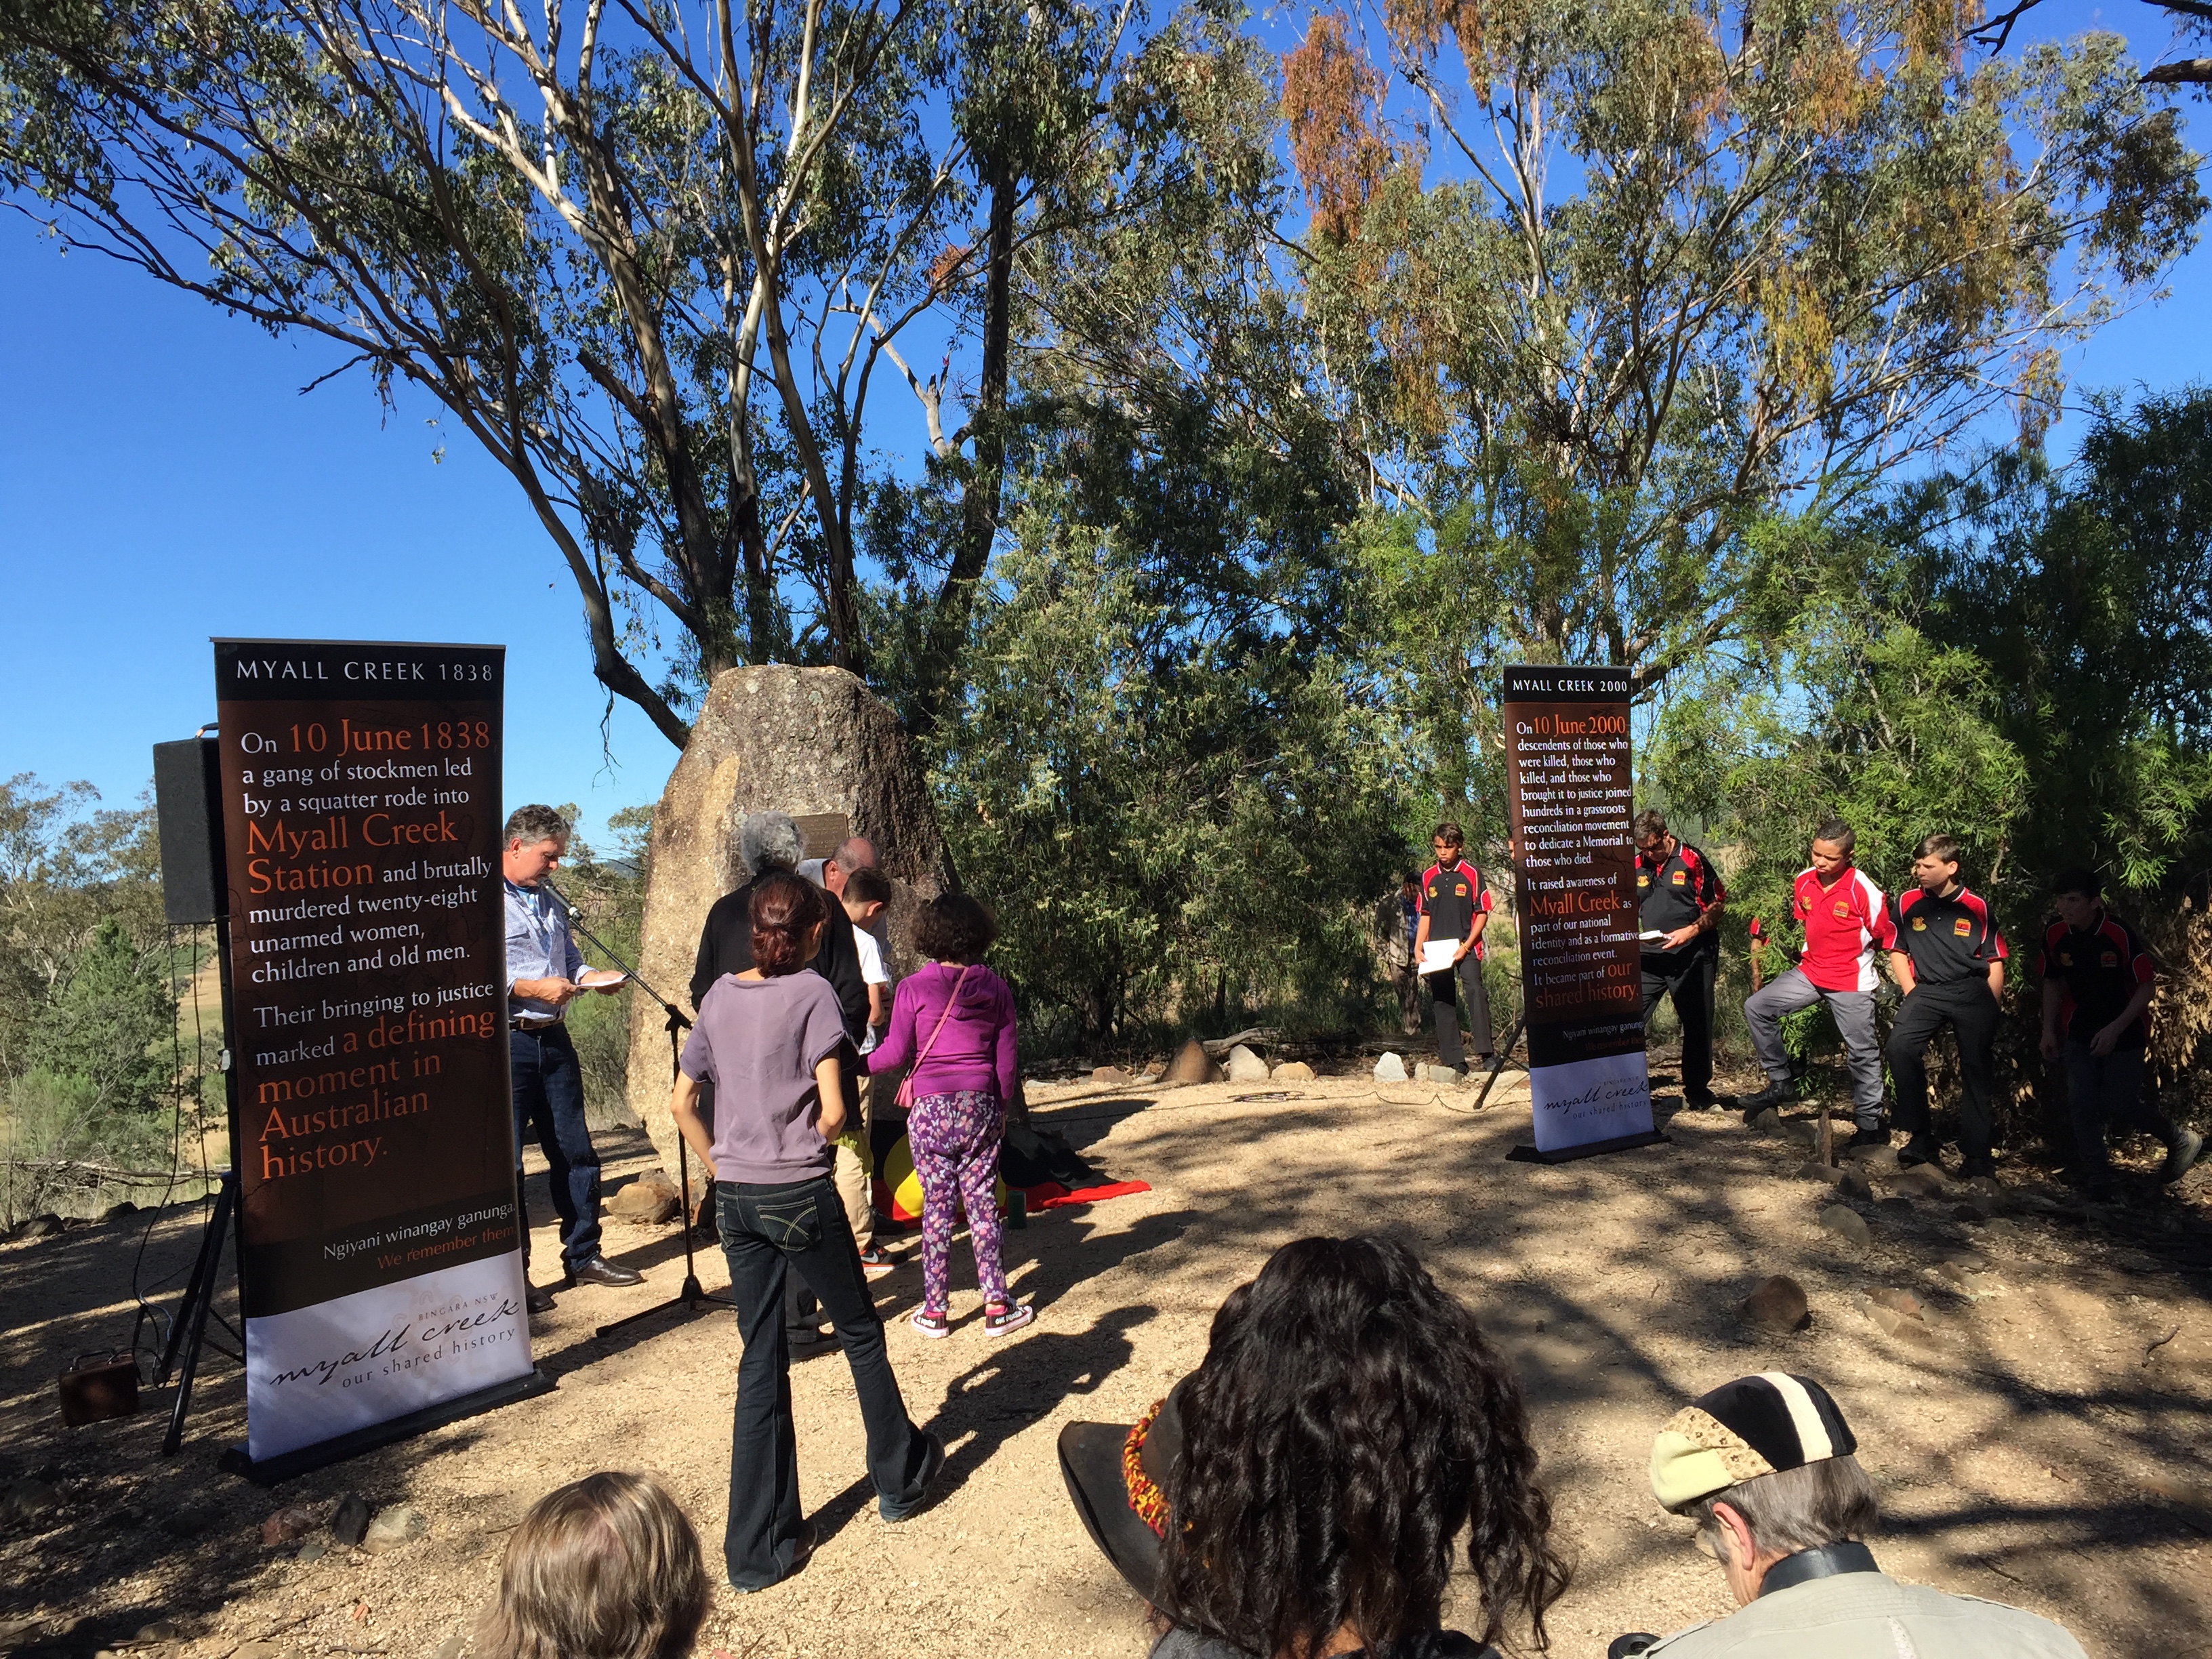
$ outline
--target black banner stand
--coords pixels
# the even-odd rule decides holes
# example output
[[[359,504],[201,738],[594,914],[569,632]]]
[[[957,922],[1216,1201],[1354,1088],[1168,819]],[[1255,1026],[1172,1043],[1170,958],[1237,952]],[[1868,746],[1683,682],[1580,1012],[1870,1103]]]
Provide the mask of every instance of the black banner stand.
[[[524,1376],[257,1462],[250,1457],[244,1444],[233,1445],[220,1455],[218,1468],[265,1488],[305,1473],[516,1401],[550,1393],[555,1384],[536,1367]]]
[[[1648,1132],[1589,1143],[1550,1152],[1540,1151],[1532,1145],[1518,1145],[1507,1153],[1505,1161],[1553,1165],[1662,1143],[1671,1144],[1671,1138],[1656,1128]]]
[[[226,1119],[233,1148],[242,1145],[233,1042],[235,1026],[228,877],[221,848],[222,805],[216,777],[212,723],[188,740],[199,754],[178,768],[165,765],[163,750],[183,751],[184,744],[155,745],[157,785],[167,782],[161,805],[165,824],[198,825],[191,834],[165,836],[164,886],[181,889],[180,873],[204,878],[206,908],[182,918],[173,906],[171,921],[213,921],[216,932],[222,1043],[218,1064],[225,1079]],[[555,1382],[535,1367],[525,1376],[269,1459],[252,1461],[245,1444],[233,1444],[218,1455],[217,1468],[264,1486],[513,1401],[551,1392]],[[224,1170],[193,1270],[167,1335],[155,1380],[158,1385],[176,1371],[178,1389],[161,1450],[172,1455],[180,1449],[209,1319],[216,1299],[223,1246],[231,1243],[234,1275],[243,1276],[238,1243],[240,1178],[235,1164]],[[203,757],[204,799],[198,799],[188,775]],[[197,817],[180,821],[168,816],[179,809]],[[222,1314],[211,1315],[230,1330]]]

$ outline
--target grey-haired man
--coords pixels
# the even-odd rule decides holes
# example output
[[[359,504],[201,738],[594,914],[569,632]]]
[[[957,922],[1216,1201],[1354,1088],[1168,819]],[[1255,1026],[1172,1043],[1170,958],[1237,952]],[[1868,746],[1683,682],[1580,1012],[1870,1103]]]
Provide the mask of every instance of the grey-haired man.
[[[1652,1490],[1662,1507],[1695,1520],[1699,1546],[1719,1562],[1737,1613],[1659,1638],[1639,1633],[1614,1640],[1609,1659],[1747,1659],[1772,1654],[1808,1659],[2085,1659],[2081,1646],[2062,1626],[2020,1608],[1894,1580],[1881,1570],[1863,1540],[1879,1518],[1875,1489],[1855,1455],[1858,1443],[1832,1396],[1817,1381],[1793,1374],[1765,1373],[1736,1379],[1698,1398],[1668,1422],[1655,1442],[1649,1465]]]

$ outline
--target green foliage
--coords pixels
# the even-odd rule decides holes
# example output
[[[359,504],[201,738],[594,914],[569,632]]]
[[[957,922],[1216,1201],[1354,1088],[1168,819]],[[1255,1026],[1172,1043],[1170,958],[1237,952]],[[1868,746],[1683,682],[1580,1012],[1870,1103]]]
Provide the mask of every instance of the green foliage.
[[[89,1085],[95,1104],[101,1109],[144,1110],[159,1103],[171,1080],[176,1001],[166,981],[160,953],[141,951],[116,920],[104,919],[49,999],[27,1047],[31,1066]]]
[[[5,1117],[7,1144],[5,1208],[11,1218],[52,1210],[83,1210],[112,1191],[134,1191],[142,1202],[147,1194],[143,1188],[115,1189],[82,1165],[142,1171],[164,1170],[170,1163],[170,1121],[154,1114],[118,1113],[102,1101],[98,1085],[86,1078],[35,1070],[9,1079],[0,1092],[0,1115]]]
[[[1212,626],[1200,615],[1164,617],[1144,565],[1121,537],[1033,511],[1020,524],[1021,545],[1002,557],[971,666],[968,718],[939,763],[938,795],[957,864],[997,911],[1003,933],[995,957],[1018,987],[1035,1042],[1105,1043],[1160,1026],[1235,1024],[1266,1009],[1330,1024],[1372,1004],[1376,988],[1363,917],[1402,853],[1392,836],[1382,753],[1328,654],[1308,655],[1292,632]]]
[[[575,918],[627,963],[638,961],[647,867],[645,854],[653,808],[643,805],[616,812],[607,820],[618,842],[612,857],[605,857],[580,837],[571,838],[556,884],[575,906]],[[566,1019],[578,1056],[588,1121],[594,1127],[634,1125],[626,1093],[630,1001],[641,993],[628,989],[611,996],[587,994],[569,1003]],[[592,966],[614,967],[605,951],[578,932],[578,943]],[[559,810],[573,821],[575,811],[565,805]]]
[[[167,1121],[151,1109],[170,1097],[177,1004],[158,886],[159,854],[150,804],[120,811],[98,808],[98,793],[82,782],[50,788],[27,773],[0,782],[0,1110],[4,1110],[11,1213],[55,1204],[70,1192],[87,1203],[100,1184],[83,1172],[44,1167],[61,1161],[142,1169],[167,1166]],[[198,962],[179,961],[177,971],[187,975]]]
[[[1342,36],[1319,27],[1291,59],[1291,137],[1315,210],[1305,299],[1319,344],[1316,375],[1373,495],[1416,515],[1420,556],[1441,568],[1419,586],[1481,596],[1456,647],[1469,667],[1519,659],[1626,665],[1645,693],[1724,649],[1765,650],[1755,603],[1771,574],[1756,530],[1784,503],[1823,521],[1878,493],[1915,457],[1936,454],[2014,398],[2032,433],[2056,398],[2055,350],[2093,329],[2191,245],[2206,205],[2166,93],[2142,86],[2118,37],[2100,33],[2006,56],[1974,46],[1972,11],[1899,0],[1721,9],[1692,0],[1505,6],[1393,0],[1368,38],[1419,106],[1422,126],[1379,134],[1378,76],[1344,72]],[[1424,182],[1429,161],[1459,176]]]
[[[2006,461],[1984,478],[1954,481],[1956,526],[1931,538],[1930,558],[1940,575],[1928,626],[1982,655],[2006,689],[2002,728],[2044,786],[2022,830],[2025,855],[2038,872],[2076,861],[2096,865],[2125,888],[2148,893],[2212,860],[2206,809],[2212,806],[2212,390],[2192,388],[2142,399],[2131,412],[2103,399],[2070,476],[2057,477],[2032,458]]]
[[[1722,830],[1744,862],[1729,884],[1736,914],[1775,919],[1787,914],[1790,884],[1804,864],[1810,828],[1833,815],[1856,830],[1860,865],[1890,891],[1909,880],[1915,843],[1939,830],[1959,836],[1980,885],[2001,874],[2029,791],[2026,764],[1999,727],[2004,690],[1986,663],[1964,649],[1941,645],[1902,619],[1867,611],[1863,599],[1832,598],[1812,604],[1777,643],[1773,677],[1765,684],[1712,678],[1698,694],[1670,700],[1644,762],[1650,780],[1665,796]]]

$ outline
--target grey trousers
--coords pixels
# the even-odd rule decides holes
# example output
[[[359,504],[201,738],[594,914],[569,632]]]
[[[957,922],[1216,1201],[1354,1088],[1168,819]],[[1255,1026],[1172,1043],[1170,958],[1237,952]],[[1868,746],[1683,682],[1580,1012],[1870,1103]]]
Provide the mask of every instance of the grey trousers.
[[[1883,1093],[1881,1048],[1876,1031],[1874,995],[1868,992],[1835,992],[1817,989],[1800,969],[1794,968],[1771,981],[1746,1000],[1743,1009],[1756,1052],[1769,1079],[1776,1083],[1787,1083],[1790,1076],[1789,1058],[1780,1030],[1781,1018],[1825,1000],[1843,1041],[1851,1079],[1856,1127],[1879,1130]]]

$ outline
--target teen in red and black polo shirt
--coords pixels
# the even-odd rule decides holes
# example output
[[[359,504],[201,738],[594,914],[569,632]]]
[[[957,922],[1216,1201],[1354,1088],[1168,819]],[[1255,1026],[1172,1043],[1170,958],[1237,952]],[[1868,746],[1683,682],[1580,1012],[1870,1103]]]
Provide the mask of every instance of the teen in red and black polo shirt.
[[[1718,927],[1726,895],[1719,873],[1699,849],[1671,835],[1663,814],[1647,808],[1633,819],[1640,932],[1665,936],[1644,940],[1640,951],[1644,1021],[1662,995],[1670,996],[1681,1027],[1680,1079],[1686,1106],[1698,1110],[1720,1103],[1711,1090],[1714,998],[1719,953]]]
[[[2199,1134],[2178,1127],[2142,1097],[2150,1005],[2158,971],[2149,951],[2132,928],[2107,912],[2101,902],[2101,882],[2093,871],[2077,867],[2061,872],[2053,883],[2057,920],[2045,932],[2037,968],[2044,980],[2042,1052],[2046,1061],[2064,1061],[2070,1117],[2077,1144],[2076,1182],[2096,1194],[2110,1191],[2112,1175],[2106,1142],[2108,1124],[2153,1133],[2168,1150],[2159,1179],[2177,1182],[2195,1162],[2204,1145]]]
[[[1928,1103],[1925,1052],[1946,1022],[1954,1029],[1961,1066],[1960,1140],[1964,1176],[1994,1176],[1990,1092],[1992,1053],[2008,948],[1985,902],[1965,886],[1959,876],[1959,845],[1954,837],[1940,834],[1925,837],[1918,846],[1913,872],[1917,884],[1892,899],[1889,913],[1894,939],[1888,956],[1893,975],[1905,993],[1886,1050],[1896,1091],[1896,1121],[1910,1136],[1899,1158],[1904,1166],[1933,1163],[1938,1158]]]
[[[1874,963],[1875,951],[1894,945],[1886,900],[1880,887],[1853,866],[1854,831],[1840,820],[1831,820],[1816,830],[1810,842],[1810,863],[1794,882],[1790,915],[1803,931],[1804,947],[1797,965],[1778,975],[1746,1000],[1744,1012],[1755,1050],[1770,1080],[1766,1089],[1743,1105],[1747,1121],[1763,1109],[1792,1100],[1789,1054],[1779,1028],[1784,1015],[1825,1002],[1844,1043],[1851,1083],[1855,1123],[1850,1146],[1887,1145],[1881,1125],[1882,1049],[1876,1027],[1873,993],[1880,981]]]
[[[1464,1072],[1467,1060],[1457,1006],[1457,988],[1464,986],[1468,1004],[1466,1038],[1478,1059],[1489,1059],[1492,1048],[1491,1021],[1481,973],[1481,937],[1494,902],[1479,869],[1463,857],[1464,836],[1460,825],[1448,821],[1437,826],[1431,839],[1437,861],[1422,874],[1419,885],[1420,915],[1416,932],[1415,960],[1419,963],[1431,940],[1458,942],[1460,947],[1449,969],[1422,975],[1432,996],[1439,1064]]]

